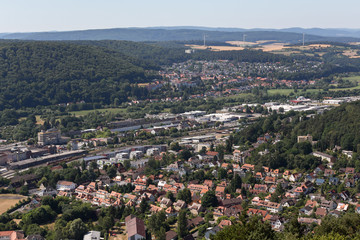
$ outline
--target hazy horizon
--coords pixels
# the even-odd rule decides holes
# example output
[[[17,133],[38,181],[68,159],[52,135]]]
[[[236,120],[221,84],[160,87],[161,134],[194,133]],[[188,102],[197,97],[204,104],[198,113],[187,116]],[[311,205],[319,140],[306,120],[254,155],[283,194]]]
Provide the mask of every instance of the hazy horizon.
[[[353,0],[349,0],[344,4],[339,4],[333,0],[320,0],[314,1],[306,0],[289,2],[285,0],[279,0],[269,1],[265,0],[245,1],[225,0],[221,1],[209,0],[189,1],[191,0],[175,1],[156,0],[152,1],[139,0],[132,2],[128,1],[122,2],[114,0],[103,1],[93,0],[79,0],[75,1],[65,0],[59,1],[37,0],[30,1],[22,0],[3,0],[2,5],[2,13],[0,17],[0,33],[59,31],[66,31],[119,28],[140,27],[197,26],[227,28],[242,28],[251,29],[255,28],[278,29],[297,27],[304,28],[341,28],[356,29],[360,28],[357,17],[357,10],[360,6],[360,2]]]
[[[314,29],[320,29],[339,30],[360,31],[360,28],[329,28],[309,27],[307,28],[295,26],[294,27],[278,28],[248,28],[232,27],[220,26],[216,27],[206,26],[184,26],[178,25],[180,26],[155,26],[133,27],[122,27],[100,28],[95,28],[81,29],[59,30],[55,30],[33,31],[26,31],[4,32],[0,32],[0,33],[4,34],[21,33],[45,32],[65,32],[80,31],[97,30],[101,30],[122,29],[134,29],[138,28],[139,29],[143,29],[148,28],[153,29],[160,28],[158,29],[165,28],[180,28],[178,29],[185,28],[183,29],[190,28],[199,28],[220,29],[237,29],[252,30],[256,29],[271,30],[277,30],[290,29],[299,28],[307,30]]]

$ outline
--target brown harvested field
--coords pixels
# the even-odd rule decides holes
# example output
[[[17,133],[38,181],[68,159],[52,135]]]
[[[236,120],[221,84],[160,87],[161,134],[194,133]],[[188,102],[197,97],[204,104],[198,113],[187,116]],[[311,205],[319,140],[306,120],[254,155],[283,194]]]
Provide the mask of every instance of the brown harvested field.
[[[41,125],[45,124],[44,123],[44,120],[42,120],[40,115],[36,115],[36,122],[37,120],[36,124]]]
[[[21,200],[27,198],[21,195],[13,194],[0,194],[0,214],[1,214],[5,212],[11,207],[13,206]]]
[[[327,44],[312,44],[308,45],[308,47],[315,48],[328,48],[332,46],[333,45]]]
[[[351,58],[360,58],[360,57],[357,52],[358,51],[352,50],[345,50],[343,53],[343,55],[348,57]]]
[[[279,42],[276,40],[260,40],[255,42],[258,44],[262,44],[272,42]]]
[[[283,50],[288,47],[285,47],[285,43],[273,43],[271,44],[262,45],[260,49],[262,49],[264,52],[279,51]]]
[[[255,45],[258,44],[254,42],[234,41],[226,41],[226,43],[237,46],[249,45],[247,46],[251,45]]]
[[[193,49],[197,49],[202,50],[209,49],[213,51],[227,51],[242,50],[245,48],[242,46],[246,45],[256,47],[253,49],[261,50],[265,52],[272,52],[278,54],[290,55],[292,53],[300,53],[299,51],[305,50],[316,49],[322,49],[331,47],[333,45],[327,44],[312,44],[304,46],[287,46],[287,43],[283,43],[272,40],[264,40],[255,42],[231,41],[227,41],[226,43],[234,45],[235,46],[214,46],[192,45],[185,45]],[[270,44],[264,44],[268,42]]]
[[[214,51],[231,51],[242,50],[245,48],[243,47],[227,46],[210,46],[210,48]]]
[[[290,55],[292,53],[301,53],[299,52],[303,50],[318,49],[322,49],[331,47],[331,45],[329,44],[312,44],[304,46],[286,46],[286,44],[284,43],[271,43],[273,44],[263,45],[261,49],[266,52],[270,52],[278,54]],[[288,51],[283,51],[286,50]]]
[[[302,52],[298,51],[271,51],[271,53],[276,54],[281,54],[286,56],[290,56],[292,54],[299,54]]]

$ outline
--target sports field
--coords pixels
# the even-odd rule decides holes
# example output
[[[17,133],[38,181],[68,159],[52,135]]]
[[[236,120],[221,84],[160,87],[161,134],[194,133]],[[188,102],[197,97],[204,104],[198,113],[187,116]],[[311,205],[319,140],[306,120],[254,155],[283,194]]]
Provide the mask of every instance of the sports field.
[[[21,195],[13,194],[0,194],[0,215],[7,211],[9,208],[13,206],[21,200],[27,198]]]

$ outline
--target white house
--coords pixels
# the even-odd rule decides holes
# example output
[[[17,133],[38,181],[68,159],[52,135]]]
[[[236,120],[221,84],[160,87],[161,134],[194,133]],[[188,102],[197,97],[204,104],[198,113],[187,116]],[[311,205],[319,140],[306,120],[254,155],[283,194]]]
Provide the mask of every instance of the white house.
[[[57,191],[74,191],[76,187],[76,184],[72,182],[68,181],[58,181],[56,187]]]
[[[138,159],[142,157],[144,156],[142,155],[144,155],[142,151],[132,151],[130,154],[130,159]]]
[[[100,232],[98,231],[89,231],[88,233],[84,235],[83,240],[98,240],[103,239],[100,236]]]
[[[146,154],[146,155],[151,156],[155,156],[160,154],[160,152],[159,148],[149,148],[151,149],[147,149]]]

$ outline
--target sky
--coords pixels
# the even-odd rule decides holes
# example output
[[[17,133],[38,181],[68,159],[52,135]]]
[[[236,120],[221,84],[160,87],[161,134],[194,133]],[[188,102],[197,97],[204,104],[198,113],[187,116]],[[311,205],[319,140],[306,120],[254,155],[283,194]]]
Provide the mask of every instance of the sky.
[[[55,31],[134,27],[171,26],[233,27],[238,28],[279,28],[298,27],[311,28],[315,27],[324,28],[355,28],[360,29],[359,13],[360,5],[360,0],[227,0],[101,0],[0,0],[0,32],[22,32]]]

